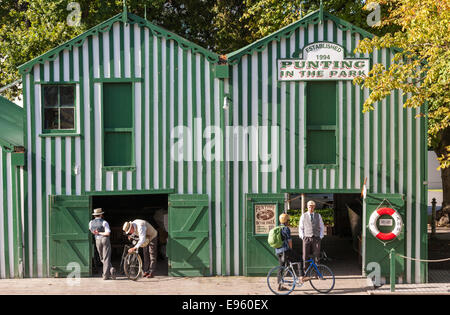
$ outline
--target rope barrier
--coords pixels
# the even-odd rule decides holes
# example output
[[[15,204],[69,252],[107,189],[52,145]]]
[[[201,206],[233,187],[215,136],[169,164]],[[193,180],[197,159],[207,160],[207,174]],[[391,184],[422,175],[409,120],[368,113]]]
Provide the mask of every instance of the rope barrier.
[[[437,262],[450,261],[450,258],[447,258],[435,260],[430,260],[420,259],[404,256],[400,254],[396,253],[394,253],[398,256],[403,258],[412,260],[416,261],[427,262]]]

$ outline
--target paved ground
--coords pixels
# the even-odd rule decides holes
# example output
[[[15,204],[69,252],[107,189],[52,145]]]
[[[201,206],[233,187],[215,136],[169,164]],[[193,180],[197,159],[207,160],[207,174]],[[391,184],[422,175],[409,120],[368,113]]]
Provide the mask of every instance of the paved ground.
[[[46,295],[51,294],[72,295],[99,294],[108,295],[112,294],[117,295],[141,295],[145,294],[154,295],[272,295],[267,286],[265,277],[209,277],[179,278],[158,276],[152,279],[141,279],[137,281],[133,281],[123,278],[105,281],[100,278],[95,278],[67,279],[63,278],[57,279],[51,278],[40,279],[0,280],[0,293],[5,295],[38,294]],[[330,294],[366,294],[368,289],[366,279],[359,277],[337,277],[335,288]],[[300,288],[296,288],[292,295],[318,295],[312,288],[308,282]]]
[[[49,294],[68,295],[102,294],[107,295],[238,295],[246,296],[253,295],[272,295],[267,286],[265,277],[170,277],[162,275],[151,279],[140,279],[136,281],[131,281],[123,277],[113,280],[104,281],[99,277],[77,279],[73,278],[19,279],[6,279],[0,280],[0,295],[9,295],[36,294],[45,295]],[[430,283],[424,284],[397,284],[394,293],[390,292],[389,283],[375,290],[361,274],[361,269],[357,255],[348,244],[344,246],[337,246],[343,242],[349,242],[336,238],[328,238],[324,245],[331,260],[325,264],[330,265],[336,276],[335,288],[328,295],[366,295],[389,294],[443,294],[450,295],[450,269],[429,269],[429,277]],[[290,295],[320,295],[310,287],[308,282],[301,287],[297,287]],[[439,229],[437,237],[446,241],[450,235],[450,229]]]

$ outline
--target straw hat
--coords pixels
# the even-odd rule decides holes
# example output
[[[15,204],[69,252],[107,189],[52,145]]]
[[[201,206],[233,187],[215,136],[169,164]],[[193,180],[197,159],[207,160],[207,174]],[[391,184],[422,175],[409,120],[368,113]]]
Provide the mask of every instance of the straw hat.
[[[132,225],[132,222],[130,221],[128,221],[124,223],[123,228],[123,230],[127,235],[131,229]]]
[[[103,213],[102,208],[96,208],[92,214],[93,216],[97,216],[103,214],[104,212]]]

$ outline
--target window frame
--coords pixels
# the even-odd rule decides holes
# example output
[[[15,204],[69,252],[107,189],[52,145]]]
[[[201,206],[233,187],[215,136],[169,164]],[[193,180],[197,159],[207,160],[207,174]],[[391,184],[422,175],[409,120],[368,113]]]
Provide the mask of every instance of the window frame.
[[[120,79],[110,80],[104,79],[106,80],[95,82],[100,84],[101,113],[101,146],[102,169],[105,171],[136,171],[135,145],[135,82],[131,80],[125,79]],[[120,128],[104,128],[104,88],[105,84],[123,84],[125,83],[129,83],[131,87],[131,127],[127,128],[120,127]],[[105,132],[131,132],[131,157],[129,165],[105,165]]]
[[[41,88],[41,127],[42,135],[55,135],[55,136],[60,134],[65,135],[71,135],[77,133],[77,109],[77,83],[73,82],[40,82]],[[45,129],[45,108],[58,108],[58,124],[60,127],[60,108],[73,108],[73,129]],[[74,92],[73,107],[60,107],[60,86],[69,86],[74,88]],[[45,87],[58,87],[58,105],[55,107],[51,107],[45,106]]]
[[[304,88],[304,115],[305,119],[304,128],[304,164],[306,169],[337,169],[339,164],[339,96],[339,80],[321,80],[317,81],[305,81]],[[335,104],[336,108],[335,115],[335,125],[312,125],[308,126],[307,116],[308,110],[308,85],[312,83],[323,82],[325,81],[330,82],[334,82],[336,90]],[[335,131],[335,147],[336,157],[334,163],[308,163],[308,131]]]

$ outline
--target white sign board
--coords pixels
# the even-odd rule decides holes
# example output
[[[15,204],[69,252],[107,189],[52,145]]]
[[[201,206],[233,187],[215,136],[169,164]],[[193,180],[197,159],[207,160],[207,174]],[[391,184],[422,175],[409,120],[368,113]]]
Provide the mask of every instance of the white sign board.
[[[304,46],[302,59],[278,59],[278,81],[296,81],[319,80],[352,80],[357,77],[367,75],[369,71],[369,58],[358,59],[354,58],[345,58],[344,49],[342,46],[332,43],[326,42],[318,42]]]

